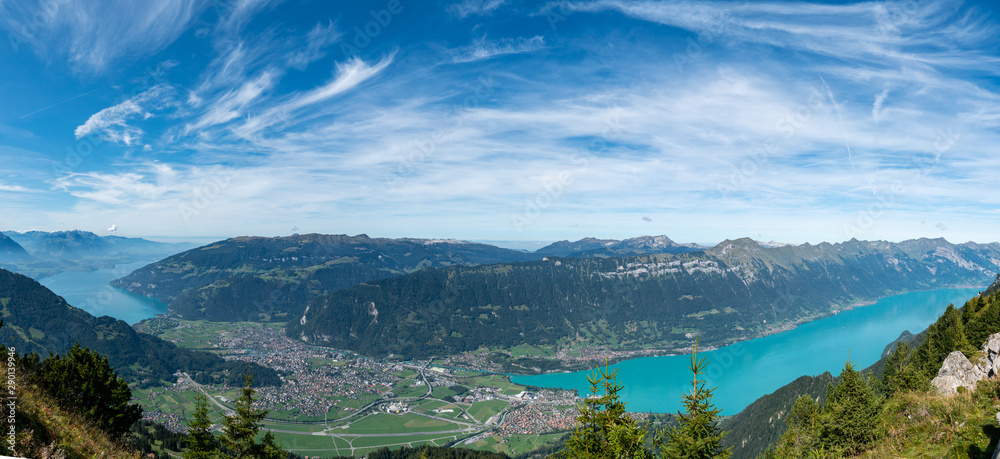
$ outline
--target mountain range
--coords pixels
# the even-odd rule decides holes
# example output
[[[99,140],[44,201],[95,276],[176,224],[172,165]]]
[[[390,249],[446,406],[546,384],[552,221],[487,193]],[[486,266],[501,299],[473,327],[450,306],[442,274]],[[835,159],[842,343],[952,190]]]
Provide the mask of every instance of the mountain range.
[[[70,305],[62,298],[27,276],[0,269],[0,316],[3,320],[3,326],[0,330],[0,339],[8,348],[14,347],[18,353],[38,352],[43,358],[51,353],[64,354],[75,342],[107,356],[112,366],[129,381],[145,385],[170,380],[174,372],[180,370],[223,378],[238,384],[239,376],[249,370],[261,385],[281,384],[274,370],[256,365],[239,362],[228,362],[213,354],[185,349],[151,335],[137,332],[125,322],[107,316],[95,317],[83,310]]]
[[[195,244],[185,243],[161,243],[138,238],[129,238],[117,236],[99,236],[93,233],[79,230],[53,232],[35,231],[20,232],[14,231],[5,231],[0,238],[0,266],[33,277],[41,277],[65,271],[81,271],[94,270],[119,264],[159,258],[192,248]]]
[[[0,263],[7,262],[24,262],[32,259],[31,255],[19,244],[14,240],[0,232]]]
[[[174,255],[144,267],[113,283],[134,293],[157,298],[169,304],[170,310],[186,318],[218,320],[283,320],[300,315],[308,302],[317,297],[366,282],[407,274],[421,269],[531,261],[539,261],[548,256],[560,256],[567,253],[582,257],[605,257],[620,253],[635,254],[695,250],[691,247],[675,244],[665,236],[645,236],[622,241],[587,238],[576,242],[558,242],[532,253],[454,239],[372,238],[366,236],[306,234],[283,237],[236,237]]]
[[[36,231],[19,232],[13,231],[4,231],[5,235],[19,244],[35,257],[66,258],[109,257],[127,255],[142,257],[171,254],[191,248],[193,244],[187,243],[162,243],[139,238],[131,238],[116,236],[99,236],[91,232],[77,230],[52,232]]]
[[[798,323],[828,315],[856,303],[899,292],[948,286],[988,284],[1000,267],[1000,244],[952,244],[943,239],[918,239],[899,243],[858,241],[766,248],[747,238],[724,242],[703,252],[646,255],[620,258],[551,258],[541,261],[450,267],[368,282],[315,298],[301,315],[287,324],[288,336],[310,343],[354,350],[372,356],[397,355],[412,359],[447,355],[487,348],[507,348],[522,344],[564,347],[584,345],[605,346],[616,349],[658,348],[684,351],[698,337],[704,346],[718,346],[779,331]]]
[[[661,253],[683,253],[701,251],[707,248],[693,243],[681,244],[676,243],[666,236],[641,236],[623,240],[589,238],[584,238],[574,242],[566,240],[556,242],[535,251],[536,254],[561,257],[591,257],[598,256],[609,257]]]

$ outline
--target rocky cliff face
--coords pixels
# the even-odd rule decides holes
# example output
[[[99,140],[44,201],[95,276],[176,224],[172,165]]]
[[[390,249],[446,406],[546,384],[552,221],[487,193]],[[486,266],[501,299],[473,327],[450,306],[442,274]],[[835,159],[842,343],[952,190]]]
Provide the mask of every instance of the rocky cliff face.
[[[932,385],[939,394],[946,395],[952,395],[957,393],[959,387],[963,387],[969,391],[974,391],[979,381],[997,376],[1000,372],[1000,332],[990,336],[982,348],[982,357],[977,359],[975,364],[971,361],[960,351],[955,351],[948,355],[937,375],[932,381]]]
[[[998,274],[996,278],[992,284],[984,291],[983,295],[989,295],[1000,291],[1000,274]]]

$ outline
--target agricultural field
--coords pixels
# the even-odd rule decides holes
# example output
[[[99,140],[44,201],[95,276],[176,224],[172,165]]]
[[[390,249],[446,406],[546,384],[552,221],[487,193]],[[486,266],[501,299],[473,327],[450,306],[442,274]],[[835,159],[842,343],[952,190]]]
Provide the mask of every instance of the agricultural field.
[[[500,390],[502,395],[512,396],[526,390],[525,386],[513,383],[505,376],[493,374],[478,374],[478,375],[467,377],[455,378],[458,382],[469,387],[494,387]]]
[[[477,421],[484,423],[491,417],[501,412],[511,404],[509,402],[500,400],[491,400],[487,401],[474,402],[468,411]]]
[[[430,369],[430,362],[397,362],[366,359],[349,352],[305,346],[287,339],[278,324],[232,323],[156,319],[145,323],[155,333],[188,348],[213,350],[226,358],[252,362],[278,369],[284,381],[282,385],[257,388],[255,399],[270,414],[261,427],[272,432],[287,449],[304,456],[362,455],[387,446],[447,445],[473,438],[477,448],[495,451],[522,451],[546,437],[535,432],[522,438],[510,436],[519,432],[516,427],[485,424],[490,418],[524,404],[514,396],[525,390],[525,386],[514,384],[504,375],[443,368]],[[218,425],[240,395],[240,388],[215,385],[201,385],[183,377],[170,386],[134,390],[133,394],[151,419],[177,431],[184,431],[202,389],[210,396],[209,417]],[[545,403],[557,402],[568,396],[549,392]],[[403,408],[399,413],[384,412],[391,403]],[[524,348],[519,350],[528,353],[545,350]],[[466,403],[456,400],[467,397],[477,401]]]

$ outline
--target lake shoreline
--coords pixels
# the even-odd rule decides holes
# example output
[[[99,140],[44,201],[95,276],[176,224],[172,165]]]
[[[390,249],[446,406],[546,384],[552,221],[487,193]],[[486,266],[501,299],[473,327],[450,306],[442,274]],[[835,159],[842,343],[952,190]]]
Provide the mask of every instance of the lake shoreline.
[[[721,344],[712,344],[698,347],[701,352],[710,352],[730,346],[794,330],[803,325],[834,316],[843,312],[874,305],[886,298],[912,293],[936,291],[950,289],[979,289],[983,292],[989,284],[985,286],[977,286],[963,283],[928,289],[920,289],[897,292],[891,292],[875,298],[853,300],[832,305],[829,313],[806,316],[798,320],[783,323],[770,327],[752,336],[741,337],[725,341]],[[584,362],[564,365],[560,368],[531,373],[511,373],[517,376],[533,376],[553,374],[573,373],[585,370],[594,370],[603,366],[605,361],[610,365],[637,359],[651,357],[691,355],[693,349],[692,345],[684,347],[631,349],[615,349],[597,348],[607,353]],[[580,350],[580,348],[563,350],[561,352]],[[596,365],[588,362],[598,362]],[[474,371],[480,370],[468,369]]]
[[[725,414],[734,414],[759,397],[770,393],[798,377],[829,372],[836,374],[848,359],[865,368],[879,359],[886,345],[897,338],[904,329],[917,334],[935,320],[949,303],[961,305],[984,290],[982,286],[911,291],[884,297],[875,302],[876,307],[857,305],[809,322],[801,323],[785,332],[738,342],[712,350],[699,347],[699,357],[706,357],[709,363],[706,378],[710,385],[718,388],[717,406],[725,407]],[[675,354],[619,360],[611,365],[620,370],[618,382],[626,387],[625,400],[629,402],[629,411],[675,412],[684,389],[690,385],[689,356]],[[592,367],[572,372],[562,372],[531,375],[511,375],[512,382],[540,387],[554,387],[586,393],[585,375],[593,371]]]

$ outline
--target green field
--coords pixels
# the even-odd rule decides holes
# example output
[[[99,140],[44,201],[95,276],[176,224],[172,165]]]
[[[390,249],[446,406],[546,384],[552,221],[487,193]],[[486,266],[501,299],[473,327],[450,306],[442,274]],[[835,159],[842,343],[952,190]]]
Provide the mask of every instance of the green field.
[[[509,405],[509,402],[498,400],[490,400],[486,401],[474,402],[468,410],[470,415],[471,415],[479,422],[484,423],[491,417],[502,411]]]
[[[526,389],[525,386],[512,383],[505,376],[499,375],[482,375],[466,378],[457,378],[458,382],[469,387],[494,387],[500,389],[502,394],[507,395],[515,395]]]
[[[558,433],[527,435],[512,434],[505,442],[496,436],[491,436],[477,441],[471,444],[462,446],[474,449],[497,452],[512,455],[521,454],[541,449],[546,453],[553,452],[561,437],[567,434],[564,432],[558,432]]]
[[[379,413],[367,416],[360,420],[353,422],[345,429],[335,429],[333,433],[375,434],[417,432],[434,432],[460,429],[459,425],[410,413],[398,414]]]
[[[199,349],[212,350],[218,348],[222,334],[231,332],[239,328],[265,326],[276,329],[281,329],[285,323],[225,322],[214,322],[202,320],[159,319],[155,328],[151,326],[149,331],[156,336],[175,343],[179,347],[193,349]]]
[[[286,449],[305,456],[363,455],[384,447],[417,446],[422,444],[445,445],[474,434],[464,431],[465,425],[447,421],[484,422],[508,406],[507,402],[497,400],[480,402],[471,405],[448,403],[441,399],[457,394],[450,387],[434,387],[431,395],[434,399],[413,400],[412,412],[397,414],[370,411],[335,424],[321,423],[313,424],[289,423],[264,420],[261,431],[272,431]],[[241,327],[260,327],[254,323],[226,323],[202,321],[184,321],[169,319],[157,324],[153,333],[176,342],[179,347],[226,350],[219,348],[221,338]],[[149,389],[133,388],[133,394],[146,410],[159,411],[189,419],[195,408],[195,402],[200,392],[192,388],[175,392],[176,385]],[[269,418],[302,421],[329,421],[355,414],[358,409],[382,398],[379,394],[358,394],[356,398],[332,395],[321,398],[319,403],[329,403],[331,410],[324,416],[302,416],[288,404],[279,403],[270,409]],[[509,382],[504,376],[457,370],[453,375],[461,385],[473,388],[478,386],[493,387],[505,394],[516,394],[526,388]],[[427,395],[427,385],[415,386],[415,381],[424,381],[418,372],[409,368],[391,372],[402,379],[391,388],[395,396],[417,399]],[[312,369],[340,367],[350,365],[350,361],[332,359],[327,353],[318,353],[305,360]],[[238,387],[222,391],[205,386],[213,400],[231,408],[241,392]],[[508,445],[493,438],[476,443],[486,450],[507,449]],[[219,423],[227,412],[211,401],[208,405],[210,419]],[[519,451],[530,443],[530,439],[520,439],[514,449]],[[544,352],[544,348],[518,349],[526,353]],[[453,409],[452,413],[433,413],[438,408]],[[271,323],[264,326],[280,328],[283,324]],[[220,402],[223,396],[228,402]]]
[[[511,354],[513,358],[532,357],[542,356],[549,357],[555,355],[555,351],[552,346],[539,347],[526,344],[521,344],[510,349]]]

